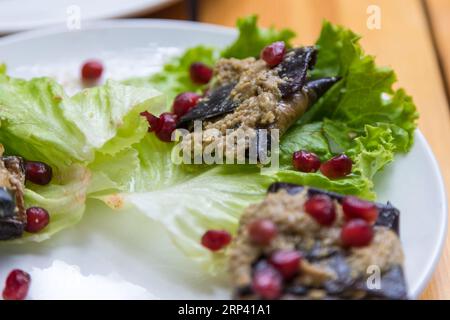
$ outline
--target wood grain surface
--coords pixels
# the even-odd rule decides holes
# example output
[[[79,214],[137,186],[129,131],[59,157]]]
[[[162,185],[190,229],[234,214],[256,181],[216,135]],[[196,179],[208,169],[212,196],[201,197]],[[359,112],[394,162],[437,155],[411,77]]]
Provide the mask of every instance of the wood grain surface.
[[[441,63],[443,74],[446,80],[446,85],[447,93],[450,93],[450,0],[426,0],[425,3],[428,11],[435,42]]]
[[[398,85],[405,88],[414,98],[420,113],[419,127],[429,142],[437,158],[447,186],[450,186],[450,113],[444,83],[439,65],[438,57],[433,41],[433,36],[437,41],[441,53],[439,56],[445,56],[445,72],[450,76],[450,8],[450,0],[283,0],[199,0],[199,21],[229,26],[234,26],[236,18],[255,13],[259,15],[261,26],[289,27],[297,32],[296,43],[301,44],[312,44],[319,34],[323,18],[347,26],[363,36],[362,43],[367,52],[376,56],[379,64],[388,65],[396,70],[399,81]],[[450,239],[448,236],[443,255],[430,283],[422,295],[421,299],[450,299]],[[377,5],[381,10],[381,28],[369,30],[366,23],[368,18],[367,9],[369,5]],[[163,18],[180,18],[180,10],[185,4],[181,3],[164,10]],[[430,27],[427,17],[425,4],[427,5],[433,28]],[[160,17],[157,12],[153,17]]]

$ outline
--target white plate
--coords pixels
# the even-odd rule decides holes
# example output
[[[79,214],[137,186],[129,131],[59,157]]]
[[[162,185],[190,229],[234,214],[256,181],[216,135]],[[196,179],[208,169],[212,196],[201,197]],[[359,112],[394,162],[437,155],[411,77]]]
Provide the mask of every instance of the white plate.
[[[224,279],[212,279],[175,249],[159,226],[133,211],[126,214],[105,214],[95,202],[80,224],[59,234],[49,241],[25,246],[2,246],[0,256],[0,278],[4,278],[8,270],[18,267],[33,272],[34,283],[30,298],[82,298],[101,297],[120,298],[127,297],[186,298],[205,299],[230,297]],[[78,32],[50,29],[11,36],[0,40],[0,60],[6,62],[12,75],[21,76],[50,75],[69,78],[65,85],[76,91],[79,64],[86,58],[100,57],[106,65],[108,76],[118,79],[134,74],[145,74],[159,68],[162,60],[184,48],[199,44],[222,46],[230,42],[236,34],[233,30],[214,26],[182,22],[126,20],[122,21],[98,22]],[[401,210],[401,236],[406,256],[406,275],[411,297],[417,297],[425,287],[438,260],[445,237],[447,221],[446,194],[437,163],[423,135],[417,130],[415,145],[409,154],[397,157],[396,161],[376,178],[376,187],[380,201],[390,201]],[[78,266],[84,276],[93,275],[85,278],[74,268],[69,266]],[[50,268],[54,260],[60,260]]]
[[[0,34],[5,34],[19,31],[32,29],[53,24],[67,24],[70,26],[74,26],[73,22],[77,21],[79,16],[82,23],[88,20],[123,17],[130,17],[134,15],[155,11],[179,0],[30,0],[0,0]]]

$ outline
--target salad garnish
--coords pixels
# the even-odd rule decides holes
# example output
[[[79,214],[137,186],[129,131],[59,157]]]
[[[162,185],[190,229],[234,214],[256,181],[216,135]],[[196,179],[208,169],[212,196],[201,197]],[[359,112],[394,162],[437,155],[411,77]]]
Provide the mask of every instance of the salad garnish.
[[[27,184],[24,197],[28,207],[46,208],[51,222],[39,232],[25,235],[17,241],[41,241],[79,221],[84,213],[87,199],[98,199],[115,210],[131,206],[167,229],[178,248],[211,271],[223,270],[228,249],[212,252],[201,243],[202,236],[209,230],[225,231],[232,235],[236,234],[242,213],[248,205],[262,200],[268,186],[275,181],[289,182],[328,190],[369,200],[375,199],[373,177],[401,153],[411,150],[418,115],[411,97],[402,89],[393,89],[396,75],[391,69],[377,66],[373,57],[364,53],[358,35],[343,27],[324,22],[320,36],[313,47],[293,47],[293,31],[258,28],[255,15],[238,21],[239,34],[235,42],[224,48],[201,46],[188,49],[180,56],[169,61],[160,72],[141,78],[129,79],[121,83],[109,81],[102,85],[84,90],[71,97],[53,79],[43,78],[25,80],[8,77],[5,66],[0,67],[0,141],[4,144],[7,155],[15,155],[45,163],[52,168],[53,176],[47,185]],[[213,97],[229,97],[235,85],[232,81],[216,88],[218,79],[210,76],[210,68],[214,69],[224,61],[232,60],[238,64],[258,61],[262,51],[264,67],[285,76],[289,79],[277,87],[281,96],[292,94],[303,88],[320,91],[314,104],[309,104],[300,117],[296,116],[290,124],[279,128],[285,131],[280,140],[280,167],[274,171],[261,171],[259,166],[248,164],[179,165],[172,162],[173,143],[168,143],[176,126],[189,127],[197,110],[206,109]],[[316,158],[312,165],[293,161],[294,153],[300,150],[313,154],[322,162],[318,171]],[[233,101],[228,101],[216,116],[238,109]],[[199,103],[186,102],[179,95],[187,92]],[[301,65],[300,70],[285,62],[291,55],[298,57],[292,61]]]

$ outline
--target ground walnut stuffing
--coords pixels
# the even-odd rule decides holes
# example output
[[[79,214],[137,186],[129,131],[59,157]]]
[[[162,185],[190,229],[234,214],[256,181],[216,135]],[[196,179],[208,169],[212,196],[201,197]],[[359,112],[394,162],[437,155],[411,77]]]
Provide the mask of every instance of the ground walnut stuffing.
[[[262,256],[268,256],[277,250],[292,249],[300,251],[305,258],[318,244],[325,251],[339,250],[344,251],[347,262],[351,269],[352,277],[357,278],[363,275],[369,265],[377,265],[384,272],[394,265],[401,265],[403,261],[403,253],[399,239],[395,233],[386,227],[380,226],[374,226],[374,237],[371,243],[365,247],[343,248],[340,238],[340,232],[345,220],[342,208],[338,202],[334,201],[336,212],[336,220],[329,226],[321,225],[304,211],[304,204],[307,198],[307,188],[301,192],[292,196],[284,190],[269,194],[261,203],[255,204],[247,208],[242,217],[238,233],[229,251],[230,262],[229,266],[233,285],[238,288],[249,286],[252,280],[252,269],[254,264]],[[335,271],[320,261],[309,261],[303,258],[298,274],[293,281],[299,284],[311,287],[319,287],[326,281],[336,277]],[[260,246],[251,241],[247,227],[253,220],[268,219],[276,225],[278,232],[275,238],[266,246]]]

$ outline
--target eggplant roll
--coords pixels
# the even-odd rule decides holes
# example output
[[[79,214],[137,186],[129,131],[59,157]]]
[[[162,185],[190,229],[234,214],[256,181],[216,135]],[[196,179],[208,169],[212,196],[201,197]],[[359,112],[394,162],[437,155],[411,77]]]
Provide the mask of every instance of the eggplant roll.
[[[264,60],[251,58],[240,60],[232,58],[218,60],[214,70],[214,78],[212,87],[204,98],[200,99],[197,105],[178,120],[177,127],[192,130],[194,121],[198,120],[202,121],[202,130],[216,129],[220,134],[214,138],[221,139],[230,130],[242,129],[246,132],[262,129],[278,129],[280,136],[287,131],[306,110],[332,86],[338,79],[333,77],[311,80],[307,79],[308,71],[313,68],[316,58],[316,49],[312,47],[300,47],[288,51],[280,64],[273,68],[268,67]],[[203,142],[209,144],[211,139]]]
[[[344,196],[337,194],[307,187],[283,183],[275,183],[269,187],[268,196],[260,203],[248,207],[241,218],[238,232],[229,251],[229,268],[234,289],[234,297],[238,299],[256,299],[260,298],[254,284],[256,272],[268,266],[274,268],[272,257],[275,252],[290,250],[300,254],[301,260],[293,277],[282,280],[282,287],[277,298],[284,299],[407,299],[407,288],[403,271],[403,252],[398,234],[399,218],[399,211],[390,204],[375,204],[379,215],[373,227],[373,239],[365,246],[347,246],[342,243],[341,230],[346,222],[342,207]],[[337,218],[330,225],[319,224],[311,215],[306,213],[304,207],[305,202],[315,195],[326,195],[332,200]],[[248,226],[253,222],[262,219],[270,220],[276,226],[278,233],[266,246],[258,245],[252,240]]]
[[[7,156],[9,157],[0,157],[0,240],[6,240],[20,237],[23,233],[26,223],[26,217],[23,193],[24,195],[25,173],[23,161],[20,157]]]

